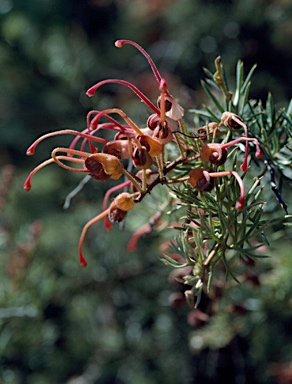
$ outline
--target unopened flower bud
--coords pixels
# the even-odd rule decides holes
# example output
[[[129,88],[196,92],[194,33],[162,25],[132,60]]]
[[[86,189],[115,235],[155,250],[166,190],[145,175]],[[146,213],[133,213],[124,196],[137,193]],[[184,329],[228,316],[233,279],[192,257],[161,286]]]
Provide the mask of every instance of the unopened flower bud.
[[[116,197],[111,204],[109,208],[108,217],[111,223],[112,222],[120,222],[125,218],[127,211],[128,211],[134,207],[134,204],[133,197],[130,193],[126,192],[123,192]]]
[[[133,196],[127,192],[124,192],[120,194],[114,199],[112,204],[116,205],[118,208],[124,211],[127,211],[133,208],[134,206]]]

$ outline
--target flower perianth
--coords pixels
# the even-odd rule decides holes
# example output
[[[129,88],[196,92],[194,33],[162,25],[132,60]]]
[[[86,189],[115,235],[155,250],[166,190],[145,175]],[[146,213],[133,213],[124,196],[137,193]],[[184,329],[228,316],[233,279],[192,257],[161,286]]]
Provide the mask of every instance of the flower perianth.
[[[109,208],[109,210],[108,217],[110,222],[121,222],[125,217],[128,211],[134,207],[134,197],[138,194],[130,194],[127,192],[123,192],[114,199]]]
[[[111,178],[117,180],[123,173],[132,183],[136,187],[139,192],[143,192],[142,191],[141,187],[137,181],[124,167],[117,157],[109,154],[103,153],[97,153],[95,154],[89,155],[85,161],[85,165],[88,170],[88,172],[94,176],[97,168],[98,172],[97,180],[101,171],[100,167],[100,163],[102,165],[102,169],[104,173],[111,177]]]
[[[208,171],[202,168],[195,168],[190,171],[189,176],[187,179],[189,183],[193,187],[201,191],[203,191],[210,192],[214,187],[214,182],[210,177],[210,175]]]
[[[200,153],[202,160],[206,162],[210,162],[218,166],[224,164],[227,158],[227,151],[226,149],[234,145],[238,144],[242,140],[247,142],[251,141],[255,142],[256,148],[256,157],[259,158],[262,156],[262,152],[259,146],[258,140],[255,138],[240,137],[227,143],[222,144],[216,143],[209,143],[204,145],[201,149]],[[244,164],[247,164],[247,155],[245,152],[245,157],[243,165],[241,167],[245,168]]]
[[[131,181],[128,180],[118,185],[113,187],[108,190],[107,191],[104,197],[102,206],[103,210],[106,210],[108,201],[111,194],[121,189],[129,187],[131,185]],[[106,230],[109,231],[112,229],[112,226],[107,217],[105,215],[104,220],[104,225]]]
[[[106,153],[96,153],[87,157],[86,162],[85,160],[85,165],[88,169],[92,168],[94,162],[96,162],[102,164],[105,173],[111,177],[113,179],[119,179],[120,177],[123,173],[124,169],[123,165],[116,156],[111,155]]]
[[[214,178],[223,177],[233,175],[236,179],[238,183],[240,190],[240,197],[236,205],[236,209],[241,210],[244,208],[245,198],[245,191],[243,181],[237,172],[233,171],[212,172],[208,172],[208,171],[202,168],[195,168],[190,171],[189,176],[187,180],[191,186],[201,191],[210,192],[214,187]]]
[[[111,204],[110,207],[114,207],[115,206],[120,209],[127,212],[133,208],[135,204],[134,202],[134,198],[137,194],[138,193],[131,194],[127,192],[123,192],[116,197]]]
[[[217,166],[224,164],[227,158],[227,151],[221,144],[215,143],[208,143],[210,144],[206,144],[201,148],[200,155],[203,161],[208,162]]]

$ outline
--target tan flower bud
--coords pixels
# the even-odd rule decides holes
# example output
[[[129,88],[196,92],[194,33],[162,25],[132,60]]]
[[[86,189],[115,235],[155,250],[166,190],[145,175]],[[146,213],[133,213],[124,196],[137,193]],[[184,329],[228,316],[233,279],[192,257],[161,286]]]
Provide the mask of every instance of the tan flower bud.
[[[116,205],[116,207],[124,211],[127,211],[133,208],[135,203],[134,203],[132,195],[126,192],[124,192],[120,194],[114,199],[112,204],[115,205]]]
[[[214,186],[214,179],[212,179],[207,171],[201,168],[196,168],[192,170],[191,170],[189,174],[189,178],[188,182],[192,185],[191,186],[201,191],[206,191],[208,192],[212,190]]]
[[[202,148],[200,153],[202,160],[206,162],[210,162],[210,163],[218,166],[224,164],[227,158],[227,150],[219,144],[213,143],[209,143],[211,144],[205,144]]]
[[[108,175],[113,179],[118,179],[122,174],[123,165],[122,164],[117,157],[109,154],[103,153],[97,153],[90,155],[85,161],[85,165],[90,164],[94,164],[94,161],[102,164],[104,172]]]
[[[221,123],[225,125],[227,127],[231,129],[239,129],[243,127],[243,126],[236,121],[237,120],[241,121],[240,117],[235,114],[231,112],[224,112],[221,117]],[[237,119],[234,119],[235,118]]]

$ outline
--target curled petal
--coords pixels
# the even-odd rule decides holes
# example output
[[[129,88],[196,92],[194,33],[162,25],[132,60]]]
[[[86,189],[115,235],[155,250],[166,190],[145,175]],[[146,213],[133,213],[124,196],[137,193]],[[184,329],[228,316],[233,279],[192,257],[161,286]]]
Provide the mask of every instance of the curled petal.
[[[145,147],[140,148],[142,149],[137,148],[133,151],[132,158],[134,164],[139,170],[146,169],[150,168],[153,163],[153,159],[152,158]]]
[[[117,157],[109,154],[103,153],[96,153],[89,156],[87,161],[92,163],[93,165],[93,160],[103,165],[104,172],[112,178],[114,179],[118,179],[123,173],[123,166],[122,164]]]
[[[85,161],[85,165],[87,169],[88,169],[90,173],[89,173],[92,178],[99,181],[105,181],[109,179],[110,177],[109,175],[105,173],[104,168],[102,164],[91,157],[88,157]]]
[[[208,162],[217,166],[224,164],[227,158],[227,151],[222,145],[214,143],[209,143],[211,144],[205,144],[202,148],[200,154],[203,161]]]
[[[209,124],[202,127],[197,130],[199,136],[201,140],[205,140],[208,138],[217,137],[220,133],[219,124],[215,122],[210,122]]]
[[[103,148],[102,152],[105,153],[110,154],[118,158],[129,159],[131,156],[131,145],[129,140],[115,140],[107,143]]]
[[[189,176],[188,182],[192,185],[191,186],[201,191],[206,191],[208,192],[212,190],[214,186],[214,181],[210,177],[209,173],[205,170],[202,168],[195,168],[190,171]]]
[[[148,135],[145,135],[138,137],[138,139],[141,145],[145,147],[151,157],[155,157],[162,153],[163,147],[160,141],[157,139]]]
[[[109,218],[110,223],[117,223],[123,221],[127,213],[127,211],[124,211],[120,209],[115,206],[111,207],[110,205],[108,216],[108,220]]]
[[[241,121],[240,117],[235,114],[227,111],[223,113],[221,117],[221,124],[223,124],[227,127],[231,129],[238,129],[242,128],[244,124]]]

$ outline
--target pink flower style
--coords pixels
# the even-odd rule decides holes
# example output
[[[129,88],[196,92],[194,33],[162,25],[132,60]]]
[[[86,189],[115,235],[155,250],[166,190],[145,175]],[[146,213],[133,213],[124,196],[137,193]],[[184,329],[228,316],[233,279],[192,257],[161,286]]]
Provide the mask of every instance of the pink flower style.
[[[89,174],[94,180],[105,181],[109,179],[118,180],[123,176],[127,179],[109,189],[104,197],[103,211],[87,223],[82,230],[79,242],[79,260],[81,266],[86,266],[87,262],[83,255],[82,247],[86,233],[89,227],[103,218],[106,230],[111,230],[111,223],[122,221],[128,212],[148,193],[159,183],[178,182],[188,181],[191,186],[202,191],[211,191],[214,185],[213,180],[218,177],[235,176],[240,188],[240,197],[236,205],[236,209],[244,209],[244,186],[241,178],[236,171],[213,172],[202,168],[195,167],[186,178],[176,180],[166,179],[166,174],[182,163],[192,161],[194,156],[189,157],[188,143],[180,138],[177,132],[184,132],[183,118],[184,110],[176,101],[170,93],[165,80],[160,74],[152,59],[141,46],[131,40],[119,40],[114,44],[120,49],[126,44],[134,46],[147,60],[157,81],[159,94],[156,107],[137,87],[125,80],[113,79],[102,80],[89,88],[86,94],[91,98],[101,86],[110,83],[115,83],[128,87],[151,111],[145,128],[138,127],[125,112],[117,108],[110,108],[102,111],[94,110],[89,112],[87,116],[87,128],[80,132],[68,129],[51,132],[40,137],[27,149],[27,155],[33,155],[39,143],[48,138],[58,135],[75,135],[69,147],[58,147],[53,150],[50,158],[41,163],[31,171],[24,184],[24,189],[28,191],[31,187],[32,179],[37,172],[49,164],[55,163],[61,167],[70,171]],[[230,112],[225,112],[218,127],[222,125],[232,129],[244,128],[245,136],[224,144],[209,143],[202,146],[201,151],[195,158],[200,157],[202,161],[217,166],[223,164],[227,156],[227,149],[242,140],[246,142],[246,152],[241,169],[244,173],[248,168],[248,142],[253,141],[256,146],[256,156],[260,156],[261,152],[257,140],[248,137],[247,127],[238,116]],[[171,163],[165,161],[165,146],[171,142],[178,146],[180,156]],[[112,140],[107,140],[98,136],[100,130],[112,130],[115,134]],[[129,249],[133,250],[136,246],[137,240],[144,233],[142,228],[135,233]],[[127,187],[130,192],[123,192],[117,195],[108,206],[111,195]],[[132,161],[135,171],[129,172],[125,166],[125,161]],[[123,124],[116,120],[112,115],[117,115],[122,119]],[[205,139],[208,135],[201,135],[201,140]],[[200,132],[206,133],[204,126]],[[107,122],[99,122],[103,118]]]

